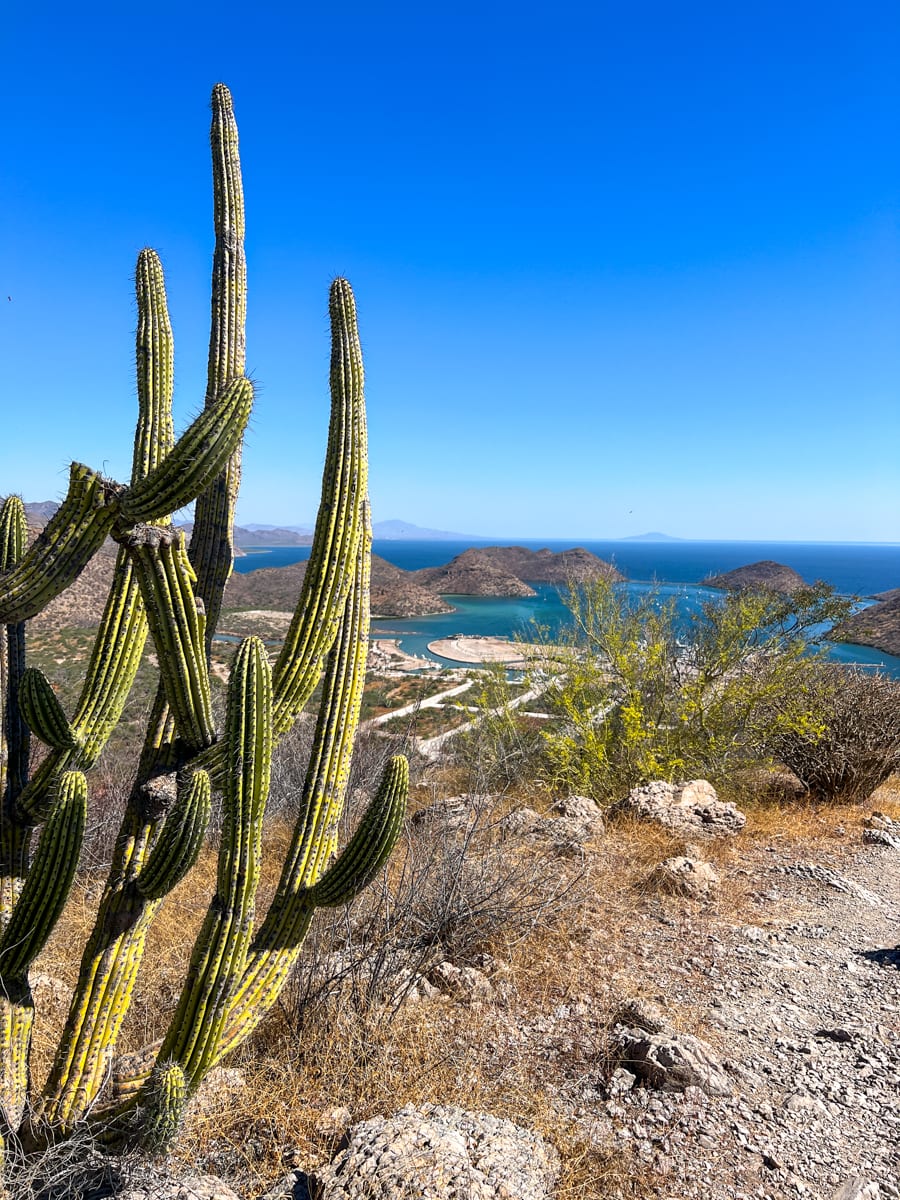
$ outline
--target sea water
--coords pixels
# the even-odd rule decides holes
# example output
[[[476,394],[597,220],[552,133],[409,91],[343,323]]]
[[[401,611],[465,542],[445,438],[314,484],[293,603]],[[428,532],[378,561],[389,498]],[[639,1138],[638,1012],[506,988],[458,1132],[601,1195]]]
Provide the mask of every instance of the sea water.
[[[706,596],[722,595],[701,586],[705,577],[768,558],[794,568],[808,583],[822,579],[842,594],[865,598],[900,585],[900,544],[871,543],[725,542],[685,541],[657,542],[608,540],[576,543],[615,565],[628,581],[627,590],[641,592],[653,581],[663,595],[676,595],[680,607],[692,607]],[[446,597],[455,609],[451,613],[408,619],[390,618],[373,621],[373,637],[396,637],[406,652],[449,663],[426,649],[429,642],[456,634],[508,637],[533,635],[536,624],[553,633],[565,623],[568,614],[556,586],[537,584],[532,598]],[[441,565],[474,544],[472,540],[386,541],[374,541],[373,552],[405,570]],[[284,566],[308,558],[310,547],[275,547],[250,551],[235,561],[235,570],[243,573],[266,567]],[[844,644],[829,647],[830,658],[880,668],[900,678],[900,658],[866,647]],[[514,544],[557,551],[573,547],[574,541],[519,540]]]

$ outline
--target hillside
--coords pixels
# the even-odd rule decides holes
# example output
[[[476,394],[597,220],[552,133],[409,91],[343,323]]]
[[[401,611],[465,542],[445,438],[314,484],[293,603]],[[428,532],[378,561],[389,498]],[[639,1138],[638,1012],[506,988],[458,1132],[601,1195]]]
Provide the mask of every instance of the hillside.
[[[279,568],[266,568],[247,573],[233,574],[226,587],[224,602],[228,609],[259,608],[281,611],[292,611],[297,602],[306,568],[305,562]],[[428,615],[452,611],[452,607],[440,598],[417,583],[409,572],[405,572],[376,555],[372,555],[371,609],[374,615],[409,617]]]
[[[869,646],[887,653],[900,656],[900,589],[893,589],[881,595],[888,597],[850,617],[832,631],[832,639]]]
[[[735,569],[731,571],[711,576],[703,581],[704,586],[732,591],[765,589],[771,591],[783,593],[791,593],[807,585],[802,577],[790,567],[770,560],[762,560]]]

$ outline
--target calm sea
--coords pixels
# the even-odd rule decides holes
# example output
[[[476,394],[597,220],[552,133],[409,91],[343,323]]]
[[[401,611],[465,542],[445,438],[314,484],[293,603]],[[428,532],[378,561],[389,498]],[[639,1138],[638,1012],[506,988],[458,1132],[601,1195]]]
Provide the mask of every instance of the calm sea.
[[[761,542],[663,542],[587,541],[577,543],[615,565],[629,579],[629,590],[639,591],[655,581],[663,593],[678,595],[687,606],[711,592],[698,586],[707,576],[767,558],[790,566],[809,582],[821,579],[831,584],[841,594],[867,597],[900,585],[900,544]],[[445,661],[427,651],[429,641],[459,633],[502,636],[524,633],[536,622],[553,630],[565,622],[566,612],[555,587],[537,586],[537,597],[525,599],[451,597],[454,613],[406,620],[389,619],[372,622],[375,636],[397,636],[405,651]],[[445,563],[474,543],[473,541],[374,541],[373,552],[407,571]],[[235,570],[241,573],[303,561],[309,554],[309,547],[276,547],[248,553],[235,561]],[[829,651],[834,659],[877,666],[900,678],[900,659],[865,647],[836,645]],[[570,541],[528,541],[516,542],[533,549],[563,550],[575,544]]]

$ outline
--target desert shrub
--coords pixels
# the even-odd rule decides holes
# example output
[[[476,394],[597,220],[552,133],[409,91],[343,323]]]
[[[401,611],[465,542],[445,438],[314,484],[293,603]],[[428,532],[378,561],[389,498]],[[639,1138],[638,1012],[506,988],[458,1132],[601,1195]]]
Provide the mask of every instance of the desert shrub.
[[[808,789],[811,798],[823,801],[859,802],[865,799],[900,766],[900,683],[882,675],[821,662],[803,679],[804,701],[817,715],[817,720],[806,728],[780,720],[780,711],[773,712],[766,747],[771,755],[790,769]]]
[[[737,769],[761,760],[774,723],[778,730],[806,735],[819,729],[818,692],[804,689],[803,682],[815,669],[814,646],[831,623],[845,614],[849,606],[822,583],[787,596],[764,591],[731,593],[699,603],[691,613],[681,612],[675,598],[663,599],[655,590],[634,598],[619,586],[602,579],[569,590],[567,602],[573,622],[541,665],[545,683],[544,702],[557,719],[543,734],[543,771],[552,787],[574,789],[604,800],[650,778],[677,779],[701,775],[720,782]]]
[[[501,818],[502,811],[491,796],[466,796],[445,810],[439,802],[433,816],[410,821],[390,870],[350,907],[319,914],[310,933],[314,951],[299,963],[283,1005],[294,1027],[317,1021],[322,1008],[338,1001],[377,1020],[391,1019],[418,978],[446,959],[458,965],[476,964],[484,951],[504,952],[537,930],[551,926],[579,902],[583,865],[577,860],[561,861],[556,850],[515,846],[506,835]]]

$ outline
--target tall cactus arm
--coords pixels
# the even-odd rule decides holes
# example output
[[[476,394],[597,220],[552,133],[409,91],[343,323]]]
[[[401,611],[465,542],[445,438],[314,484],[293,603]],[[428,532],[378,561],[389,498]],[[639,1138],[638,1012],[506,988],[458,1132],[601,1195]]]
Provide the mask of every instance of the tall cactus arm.
[[[315,688],[327,653],[334,641],[350,586],[361,526],[361,504],[367,493],[367,443],[364,398],[364,375],[354,297],[348,281],[339,278],[332,283],[329,302],[332,343],[330,380],[332,407],[322,493],[311,554],[297,607],[275,668],[275,727],[277,736],[288,730]]]
[[[340,855],[309,891],[305,899],[315,907],[337,907],[347,903],[372,881],[387,861],[399,837],[406,812],[409,778],[408,762],[404,756],[394,756],[387,766],[377,793],[350,841]]]
[[[250,950],[247,965],[231,1007],[219,1057],[245,1039],[274,1004],[290,970],[298,956],[313,913],[303,893],[317,878],[335,845],[335,834],[343,804],[361,699],[368,646],[369,602],[368,588],[370,559],[367,504],[363,513],[364,535],[358,548],[354,584],[348,601],[338,640],[328,659],[314,740],[314,750],[308,767],[293,837],[276,893]]]
[[[8,572],[20,562],[26,552],[28,532],[24,506],[19,496],[11,495],[5,499],[0,507],[0,573]]]
[[[138,583],[126,551],[119,550],[111,588],[91,653],[80,698],[71,724],[71,744],[65,745],[60,741],[58,747],[46,758],[23,791],[15,807],[18,820],[31,826],[44,819],[52,803],[54,786],[65,769],[89,770],[95,765],[109,736],[119,720],[140,662],[147,635],[147,625]]]
[[[337,640],[330,654],[324,679],[312,750],[290,848],[286,857],[279,885],[258,938],[264,943],[274,922],[280,924],[297,891],[314,883],[337,847],[337,829],[343,807],[364,688],[370,621],[371,532],[367,502],[363,514],[363,534],[358,545],[353,584]]]
[[[3,1048],[0,1070],[0,1107],[7,1127],[16,1131],[24,1115],[29,1085],[29,1056],[34,1016],[34,1010],[26,969],[42,947],[57,921],[68,894],[77,864],[85,824],[87,791],[83,774],[73,773],[62,776],[58,802],[42,833],[31,868],[0,941],[0,1038]]]
[[[38,668],[28,668],[23,674],[20,688],[19,699],[23,714],[29,726],[46,745],[61,750],[72,750],[78,747],[79,742],[48,679]]]
[[[215,245],[212,276],[211,317],[206,405],[212,405],[229,380],[245,373],[246,276],[244,203],[237,130],[231,94],[226,86],[218,83],[213,89],[210,140],[212,157]],[[241,470],[241,447],[236,447],[226,466],[197,499],[190,553],[198,578],[197,594],[203,601],[208,617],[207,654],[220,614],[224,588],[233,568],[233,521]]]
[[[146,899],[159,899],[174,888],[196,861],[203,843],[211,812],[211,788],[208,773],[196,770],[188,778],[179,780],[177,801],[168,815],[157,840],[137,878],[137,888]]]
[[[25,624],[21,621],[6,625],[4,644],[0,650],[0,675],[2,679],[3,708],[0,735],[0,803],[5,804],[8,816],[10,802],[16,799],[27,782],[30,745],[28,728],[22,717],[18,699],[22,676],[25,670]],[[27,544],[27,522],[23,503],[18,496],[9,496],[0,507],[0,572],[10,571],[24,558]]]
[[[140,524],[123,539],[123,545],[131,557],[140,585],[148,621],[159,661],[160,672],[179,735],[194,752],[211,745],[216,737],[212,717],[210,687],[205,655],[204,632],[205,621],[193,592],[194,573],[184,549],[184,531]]]
[[[185,506],[218,475],[241,441],[252,408],[253,390],[249,381],[241,376],[230,383],[212,405],[204,409],[178,440],[168,457],[122,495],[119,507],[122,521],[127,525],[154,520]]]
[[[83,772],[67,772],[61,777],[57,801],[43,828],[28,875],[11,919],[0,940],[0,982],[22,975],[42,948],[53,929],[67,899],[78,864],[87,813],[87,784]]]
[[[8,985],[8,994],[0,996],[0,1043],[3,1047],[3,1053],[0,1057],[0,1114],[5,1132],[19,1128],[26,1109],[30,1081],[29,1058],[35,1013],[32,995],[27,980],[18,979]]]
[[[0,579],[0,621],[9,624],[26,620],[34,616],[73,582],[102,543],[110,530],[116,513],[116,506],[121,486],[103,478],[83,464],[73,463],[70,468],[69,488],[66,498],[19,563]]]
[[[127,552],[120,548],[116,562],[113,581],[89,661],[84,685],[72,721],[81,749],[77,761],[79,769],[90,769],[95,765],[106,742],[119,721],[141,660],[148,630],[139,584]]]
[[[155,251],[146,247],[138,256],[135,278],[138,319],[136,338],[136,370],[139,410],[135,439],[131,483],[135,484],[150,475],[170,453],[175,442],[172,415],[172,403],[174,380],[174,342],[169,318],[162,265]]]
[[[268,791],[272,748],[272,702],[271,673],[264,645],[258,638],[247,638],[240,647],[230,677],[224,739],[233,768],[224,794],[224,823],[215,896],[194,948],[187,978],[172,1025],[160,1051],[159,1063],[176,1062],[183,1068],[190,1089],[194,1087],[214,1061],[233,992],[242,972],[252,931],[255,896],[260,870],[262,819]]]
[[[29,729],[22,715],[19,694],[25,667],[25,623],[8,624],[0,634],[0,794],[0,930],[6,924],[19,894],[27,867],[29,831],[13,818],[15,805],[28,779],[30,743]],[[25,556],[27,542],[27,525],[24,507],[19,496],[9,496],[0,507],[0,571],[12,570]],[[0,1015],[5,1031],[11,1034],[8,1012]]]
[[[36,1112],[37,1118],[64,1131],[71,1129],[93,1105],[107,1076],[124,1018],[128,1010],[149,927],[162,901],[143,899],[134,884],[157,833],[166,802],[153,801],[151,786],[139,778],[132,791],[117,842],[109,877],[92,932],[85,948],[66,1025]]]

